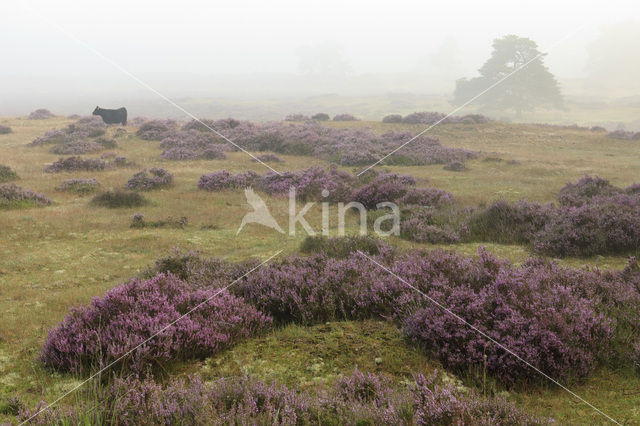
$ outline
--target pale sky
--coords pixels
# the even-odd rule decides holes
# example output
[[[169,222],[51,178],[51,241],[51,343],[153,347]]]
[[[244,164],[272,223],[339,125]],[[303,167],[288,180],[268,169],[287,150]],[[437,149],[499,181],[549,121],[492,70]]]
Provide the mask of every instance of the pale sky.
[[[34,90],[40,90],[37,81],[43,77],[62,76],[67,79],[57,87],[101,80],[105,74],[113,84],[134,84],[113,67],[72,39],[78,38],[134,74],[166,73],[221,74],[237,75],[257,73],[300,73],[298,49],[305,46],[333,45],[339,49],[352,75],[425,71],[441,74],[452,82],[463,76],[471,77],[490,55],[492,39],[508,34],[530,37],[537,42],[541,50],[549,53],[545,60],[551,71],[561,78],[578,78],[584,75],[588,46],[603,25],[640,18],[640,8],[637,1],[572,1],[544,0],[524,2],[511,0],[455,1],[394,1],[296,0],[170,1],[142,1],[120,0],[96,1],[5,0],[0,3],[0,93],[27,89],[32,78]],[[460,58],[456,69],[431,69],[435,52],[446,50],[455,45]],[[564,41],[551,49],[554,44],[567,37]]]

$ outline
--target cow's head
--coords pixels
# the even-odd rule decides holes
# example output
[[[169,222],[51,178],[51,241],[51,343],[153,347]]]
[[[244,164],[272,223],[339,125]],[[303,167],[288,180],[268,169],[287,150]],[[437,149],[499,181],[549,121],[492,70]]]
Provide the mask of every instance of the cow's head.
[[[95,110],[93,111],[93,115],[100,115],[101,109],[100,107],[96,106]]]

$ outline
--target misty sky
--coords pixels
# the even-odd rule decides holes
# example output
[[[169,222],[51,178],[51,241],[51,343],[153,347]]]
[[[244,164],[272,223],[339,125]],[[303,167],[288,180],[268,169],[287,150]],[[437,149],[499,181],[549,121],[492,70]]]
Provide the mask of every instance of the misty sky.
[[[388,2],[356,1],[231,1],[219,2],[186,0],[169,2],[109,0],[96,2],[48,1],[3,2],[0,12],[3,17],[0,29],[0,57],[4,58],[0,74],[81,74],[100,71],[109,66],[46,21],[50,20],[133,72],[193,72],[205,74],[271,72],[300,72],[297,48],[331,43],[341,50],[351,73],[415,71],[430,66],[430,55],[452,46],[458,50],[461,62],[458,73],[477,69],[489,54],[491,39],[510,33],[533,38],[543,50],[587,23],[585,28],[550,52],[547,61],[552,70],[560,76],[578,76],[583,73],[587,42],[597,34],[598,27],[608,23],[639,17],[639,7],[633,2],[567,2],[545,0],[536,2],[500,1],[491,0],[456,2],[403,1]]]

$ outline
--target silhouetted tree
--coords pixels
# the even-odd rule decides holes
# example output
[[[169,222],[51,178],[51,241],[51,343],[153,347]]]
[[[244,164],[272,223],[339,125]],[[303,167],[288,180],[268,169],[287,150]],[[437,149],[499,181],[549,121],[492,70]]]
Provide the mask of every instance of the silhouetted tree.
[[[524,111],[529,111],[539,107],[561,107],[563,102],[558,83],[543,62],[544,54],[539,51],[535,42],[529,39],[511,35],[494,40],[492,55],[479,70],[480,76],[470,79],[463,78],[456,81],[456,87],[453,100],[454,104],[461,105],[521,67],[525,67],[494,86],[474,102],[489,110],[503,110],[514,109],[519,116]]]

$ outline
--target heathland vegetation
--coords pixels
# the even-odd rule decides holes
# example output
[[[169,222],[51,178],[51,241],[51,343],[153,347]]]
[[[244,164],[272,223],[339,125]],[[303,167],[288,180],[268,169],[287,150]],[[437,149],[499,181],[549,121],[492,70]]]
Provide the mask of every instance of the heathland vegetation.
[[[13,422],[30,418],[39,424],[72,423],[163,424],[177,423],[342,424],[490,424],[603,423],[607,420],[540,375],[531,365],[559,381],[618,421],[637,423],[640,380],[640,269],[636,260],[640,246],[640,158],[634,137],[612,137],[600,129],[501,123],[473,115],[448,120],[366,172],[361,171],[443,115],[424,112],[366,123],[348,115],[289,116],[284,122],[258,123],[231,119],[184,122],[132,119],[127,127],[107,127],[95,119],[58,117],[39,112],[32,118],[11,118],[0,121],[13,131],[0,135],[4,155],[0,169],[0,218],[1,234],[0,420]],[[293,236],[251,223],[237,234],[242,217],[249,211],[243,189],[250,186],[264,199],[277,222],[286,223],[289,189],[295,186],[298,203],[316,202],[305,218],[318,233],[325,219],[319,204],[327,203],[330,236],[308,237],[301,226]],[[346,237],[337,238],[338,203],[361,202],[369,225],[388,211],[378,203],[395,202],[400,210],[399,236],[357,236],[360,217],[355,210],[346,215]],[[51,409],[39,410],[107,365],[109,369]],[[234,142],[276,170],[271,170],[236,147]],[[214,135],[208,127],[217,129],[234,143]]]

